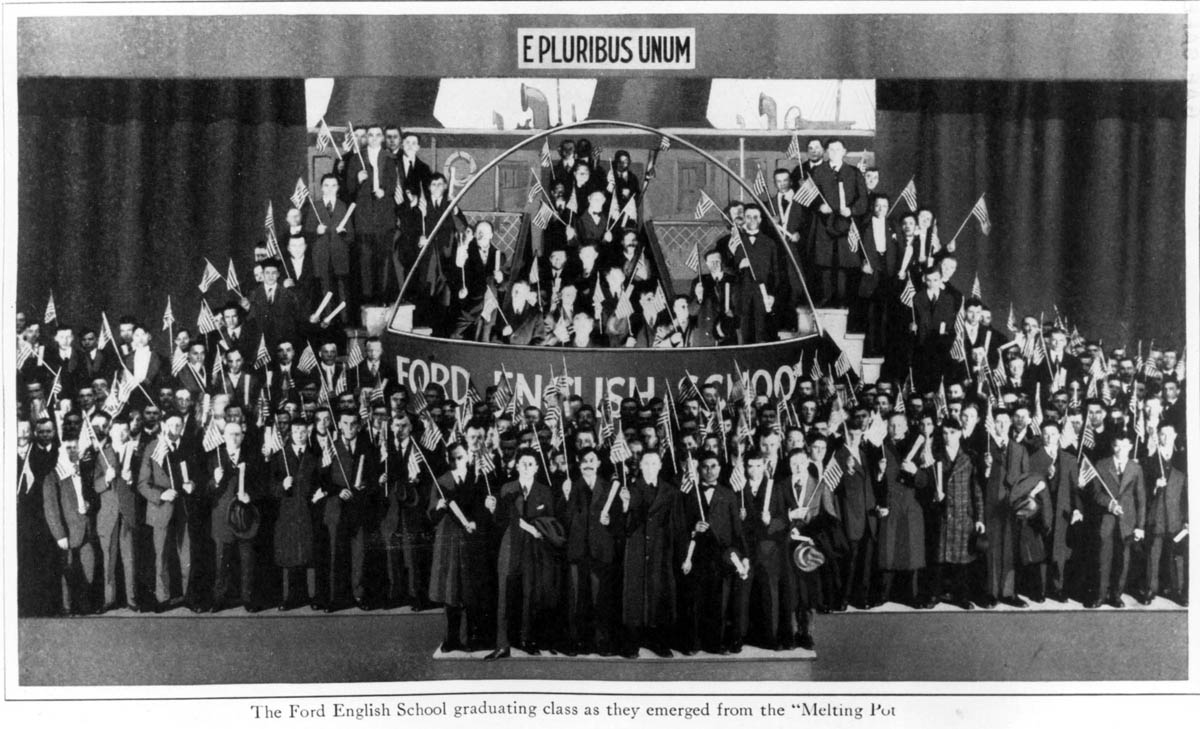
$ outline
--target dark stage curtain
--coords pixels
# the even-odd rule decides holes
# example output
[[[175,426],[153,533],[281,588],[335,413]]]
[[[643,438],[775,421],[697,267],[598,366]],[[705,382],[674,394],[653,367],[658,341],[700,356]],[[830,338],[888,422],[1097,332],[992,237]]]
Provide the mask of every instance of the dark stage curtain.
[[[40,320],[49,290],[53,289],[60,321],[73,325],[99,327],[102,309],[115,329],[119,315],[132,313],[158,333],[168,293],[178,325],[194,330],[201,295],[197,288],[206,256],[224,274],[232,256],[247,296],[252,285],[252,243],[262,239],[267,198],[273,198],[279,227],[296,179],[307,169],[304,80],[135,80],[35,78],[18,80],[20,148],[18,309]],[[207,294],[213,306],[226,299],[224,284],[219,281]],[[165,350],[166,332],[156,338],[156,349]]]
[[[983,236],[977,223],[969,221],[957,240],[958,271],[951,282],[967,293],[978,270],[984,297],[1002,328],[1010,302],[1015,302],[1018,316],[1044,311],[1050,319],[1054,304],[1090,338],[1103,338],[1105,344],[1136,343],[1138,337],[1181,346],[1185,328],[1185,270],[1184,192],[1186,119],[1186,86],[1176,82],[1014,82],[880,81],[877,88],[877,133],[875,144],[882,188],[895,196],[914,174],[920,202],[931,205],[938,216],[941,241],[947,244],[982,192],[986,198],[993,228],[990,236]]]

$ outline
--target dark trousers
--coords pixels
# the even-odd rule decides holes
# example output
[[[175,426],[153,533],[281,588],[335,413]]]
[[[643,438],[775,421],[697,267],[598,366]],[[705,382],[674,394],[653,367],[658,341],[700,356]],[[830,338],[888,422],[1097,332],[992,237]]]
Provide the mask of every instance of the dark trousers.
[[[759,280],[754,280],[748,272],[742,275],[737,295],[738,339],[739,344],[776,341],[778,337],[778,331],[770,331],[770,316],[766,311]],[[761,277],[767,275],[762,272],[756,272]]]
[[[736,607],[735,630],[735,640],[743,641],[748,639],[771,649],[778,641],[782,621],[784,632],[790,631],[795,597],[794,590],[786,574],[791,568],[784,561],[783,553],[777,550],[766,556],[756,555],[751,566],[750,578],[744,581],[733,577],[732,583]]]
[[[252,540],[238,539],[231,543],[215,542],[216,560],[216,569],[213,600],[218,606],[226,599],[230,590],[229,574],[234,568],[235,552],[238,564],[240,595],[241,600],[245,606],[252,605],[255,568],[255,552]]]
[[[300,601],[295,593],[305,590],[304,594],[300,596],[312,600],[317,595],[316,578],[317,569],[311,567],[286,567],[281,569],[282,603],[286,604]]]
[[[432,545],[414,535],[402,534],[387,550],[389,580],[393,581],[396,597],[407,597],[415,605],[427,602],[432,556]]]
[[[725,646],[725,621],[730,594],[730,582],[727,575],[719,565],[711,565],[706,568],[693,573],[684,579],[684,589],[688,599],[684,613],[683,648],[693,650],[700,649],[710,653],[720,652]]]
[[[511,636],[509,635],[510,613],[515,607],[519,612],[519,631],[518,642],[523,645],[533,642],[533,609],[532,600],[534,592],[534,580],[532,570],[520,569],[515,574],[499,575],[496,629],[496,647],[502,649],[511,647]]]
[[[116,605],[117,594],[118,558],[123,569],[125,595],[127,604],[135,607],[139,604],[136,586],[136,560],[134,546],[134,526],[123,516],[118,514],[109,533],[99,535],[104,569],[104,606],[108,607]]]
[[[363,579],[367,536],[367,527],[356,520],[343,517],[337,525],[328,528],[328,559],[327,564],[328,586],[328,600],[331,605],[337,605],[345,602],[348,594],[355,600],[363,600],[365,595]]]
[[[1110,597],[1119,597],[1124,594],[1128,574],[1131,540],[1122,537],[1117,517],[1110,514],[1101,515],[1099,530],[1097,598],[1103,600]]]
[[[886,602],[891,599],[895,580],[899,574],[902,582],[908,581],[906,594],[902,596],[901,602],[908,604],[916,603],[918,592],[918,575],[921,570],[904,571],[886,570],[881,570],[880,587],[880,602]]]
[[[1159,593],[1163,554],[1166,552],[1169,561],[1168,574],[1169,583],[1168,588],[1173,596],[1178,597],[1185,594],[1184,588],[1187,575],[1185,556],[1188,538],[1176,544],[1171,535],[1148,535],[1149,544],[1145,550],[1146,556],[1146,592],[1152,596]]]
[[[361,293],[365,301],[383,300],[392,274],[392,267],[390,258],[391,235],[364,232],[355,234],[358,251]]]
[[[840,560],[842,590],[841,595],[841,603],[848,603],[854,600],[865,601],[869,599],[874,557],[874,539],[867,534],[860,539],[850,541],[847,551]]]

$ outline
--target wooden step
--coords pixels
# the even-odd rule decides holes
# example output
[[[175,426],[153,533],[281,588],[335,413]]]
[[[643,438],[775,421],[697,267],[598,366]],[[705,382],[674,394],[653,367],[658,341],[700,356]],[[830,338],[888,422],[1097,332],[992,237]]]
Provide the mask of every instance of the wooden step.
[[[873,384],[878,381],[882,366],[884,361],[884,357],[864,357],[861,361],[861,365],[860,374],[864,383]]]

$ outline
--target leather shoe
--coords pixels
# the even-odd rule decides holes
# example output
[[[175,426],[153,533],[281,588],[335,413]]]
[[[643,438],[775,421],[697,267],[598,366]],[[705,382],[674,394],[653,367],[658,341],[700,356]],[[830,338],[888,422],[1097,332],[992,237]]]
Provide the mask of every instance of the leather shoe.
[[[741,653],[743,649],[743,644],[740,640],[731,644],[728,649],[728,653],[736,655]]]
[[[441,652],[446,653],[465,651],[465,645],[464,647],[460,641],[444,641],[441,646]]]
[[[654,655],[660,658],[673,658],[674,656],[671,650],[665,646],[652,646],[649,648]]]
[[[1173,599],[1179,606],[1184,607],[1188,607],[1188,596],[1178,596]]]
[[[848,605],[848,601],[840,601],[832,607],[832,612],[843,612],[847,611]]]
[[[1095,609],[1099,608],[1103,603],[1099,600],[1091,600],[1082,605],[1087,609]]]
[[[542,653],[536,644],[530,642],[528,643],[524,643],[518,647],[529,656],[540,656]]]
[[[1059,603],[1067,603],[1067,596],[1061,591],[1054,591],[1046,595],[1049,599]]]
[[[964,599],[957,601],[953,601],[949,603],[963,610],[972,610],[975,606],[968,600]]]
[[[1154,597],[1148,594],[1144,594],[1138,597],[1138,601],[1141,605],[1146,606],[1150,605],[1153,601]]]
[[[1106,600],[1104,604],[1108,605],[1114,608],[1119,609],[1124,608],[1125,604],[1121,598],[1116,596],[1113,596]]]
[[[492,661],[500,659],[511,658],[511,652],[510,648],[496,648],[487,655],[483,660],[488,661]]]
[[[259,604],[254,603],[250,603],[245,606],[245,611],[248,613],[253,614],[261,612],[263,610],[263,606]]]
[[[801,634],[797,640],[797,647],[807,650],[814,650],[815,643],[811,635],[808,632]]]
[[[636,646],[630,646],[621,650],[619,655],[623,658],[628,659],[635,659],[639,658],[640,652]]]
[[[1000,602],[1011,607],[1018,608],[1028,608],[1028,603],[1019,597],[1015,596],[1000,599]]]
[[[988,595],[980,601],[978,603],[981,608],[986,609],[992,609],[996,607],[998,603],[997,599],[994,596]]]

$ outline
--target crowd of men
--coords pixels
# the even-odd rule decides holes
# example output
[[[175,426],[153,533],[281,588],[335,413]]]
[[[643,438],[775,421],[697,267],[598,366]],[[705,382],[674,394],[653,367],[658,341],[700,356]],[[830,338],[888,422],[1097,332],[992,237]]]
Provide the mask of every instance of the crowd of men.
[[[535,403],[518,399],[508,379],[453,401],[435,384],[413,392],[403,385],[377,338],[345,337],[329,301],[381,297],[404,278],[404,255],[389,284],[383,259],[355,282],[336,272],[351,248],[319,244],[358,223],[363,187],[375,201],[389,198],[388,179],[421,180],[416,136],[370,126],[360,157],[347,155],[349,206],[337,173],[322,180],[322,196],[287,212],[287,255],[257,254],[253,289],[243,296],[234,270],[225,277],[231,298],[203,311],[195,331],[173,327],[165,356],[153,346],[154,329],[128,315],[94,329],[62,323],[52,306],[43,317],[18,316],[18,603],[21,615],[87,614],[125,607],[139,611],[259,609],[444,608],[444,651],[488,649],[494,659],[522,650],[617,655],[739,652],[746,643],[773,649],[812,648],[811,614],[898,601],[922,610],[944,601],[965,609],[1076,599],[1090,608],[1164,596],[1186,606],[1188,540],[1183,363],[1172,348],[1105,349],[1056,320],[1033,316],[994,327],[986,304],[946,283],[955,270],[951,252],[922,239],[921,213],[901,215],[898,234],[887,226],[887,196],[874,194],[862,250],[880,298],[865,310],[891,349],[881,381],[866,386],[798,365],[796,390],[785,398],[751,392],[741,372],[732,391],[684,377],[674,398],[631,398],[592,405],[559,379]],[[599,179],[574,223],[546,229],[545,271],[511,281],[503,304],[493,288],[512,274],[490,242],[490,226],[449,226],[428,265],[463,269],[462,289],[446,309],[443,334],[518,341],[534,330],[567,346],[678,346],[771,339],[772,315],[787,283],[775,239],[756,240],[768,204],[729,207],[737,227],[707,252],[695,290],[668,303],[655,296],[635,228],[595,220],[640,194],[624,153],[614,155],[615,173],[594,173],[583,141],[563,148],[547,182],[556,219],[571,203],[559,196]],[[428,174],[428,196],[417,182],[395,186],[390,205],[428,216],[445,201],[444,179]],[[853,176],[835,139],[797,175]],[[842,288],[838,256],[814,259],[834,298]],[[626,313],[620,301],[632,279],[641,309]],[[409,268],[430,240],[418,234]],[[205,271],[203,289],[222,277]]]

